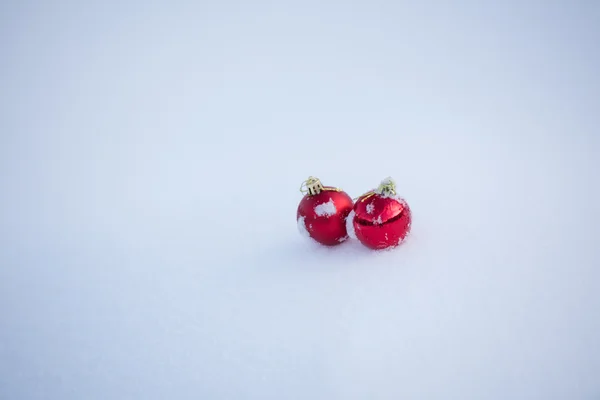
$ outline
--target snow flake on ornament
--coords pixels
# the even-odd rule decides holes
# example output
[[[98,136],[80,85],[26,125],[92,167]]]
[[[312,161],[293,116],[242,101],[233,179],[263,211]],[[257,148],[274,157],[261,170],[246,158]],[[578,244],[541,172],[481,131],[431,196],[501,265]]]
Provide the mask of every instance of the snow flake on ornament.
[[[333,199],[330,199],[329,202],[317,205],[314,209],[316,215],[329,217],[336,214],[337,210],[334,202]]]
[[[368,214],[373,214],[375,207],[373,203],[371,203],[366,206],[366,210]]]
[[[383,224],[382,218],[380,215],[378,218],[373,220],[373,224],[375,225],[379,225]]]

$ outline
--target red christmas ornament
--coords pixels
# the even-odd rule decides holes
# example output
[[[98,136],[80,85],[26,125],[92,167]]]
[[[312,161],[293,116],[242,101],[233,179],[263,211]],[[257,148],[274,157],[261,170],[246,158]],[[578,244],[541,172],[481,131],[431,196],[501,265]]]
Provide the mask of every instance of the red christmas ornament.
[[[348,237],[346,226],[346,219],[353,207],[353,200],[349,195],[340,189],[322,185],[319,179],[310,176],[302,185],[300,190],[305,194],[298,207],[297,214],[297,218],[298,228],[301,233],[312,238],[323,245],[331,246],[336,245],[346,240]]]
[[[383,249],[398,246],[405,239],[411,228],[411,211],[406,201],[397,195],[394,181],[390,178],[386,178],[377,189],[366,193],[360,197],[355,204],[352,212],[348,219],[348,232],[366,246],[372,249]]]

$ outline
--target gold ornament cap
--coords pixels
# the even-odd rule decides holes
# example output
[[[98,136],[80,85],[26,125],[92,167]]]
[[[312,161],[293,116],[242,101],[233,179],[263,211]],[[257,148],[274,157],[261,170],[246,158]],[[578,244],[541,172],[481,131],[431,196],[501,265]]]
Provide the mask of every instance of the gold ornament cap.
[[[387,177],[387,178],[383,180],[375,191],[377,194],[385,196],[396,196],[396,186],[395,182],[391,177]]]
[[[394,180],[390,176],[389,178],[384,179],[377,188],[366,193],[359,197],[354,199],[355,201],[362,197],[361,203],[363,202],[376,194],[385,197],[390,197],[394,198],[397,196],[396,189],[396,185]]]
[[[324,188],[320,180],[317,178],[311,176],[307,180],[303,182],[300,188],[300,191],[304,194],[312,195],[316,195],[320,193],[324,190]]]

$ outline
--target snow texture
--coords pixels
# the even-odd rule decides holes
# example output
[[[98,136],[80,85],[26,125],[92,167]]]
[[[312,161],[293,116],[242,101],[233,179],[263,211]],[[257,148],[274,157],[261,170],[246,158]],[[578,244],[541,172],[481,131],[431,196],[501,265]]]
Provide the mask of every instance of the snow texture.
[[[305,221],[305,217],[299,217],[297,221],[297,226],[299,231],[301,235],[305,237],[310,238],[310,234],[307,229],[306,226]]]
[[[352,210],[346,219],[346,223],[347,233],[350,239],[357,240],[357,238],[353,223],[355,215],[356,215],[354,210]]]
[[[316,215],[321,216],[328,216],[327,217],[335,215],[337,212],[337,210],[334,202],[333,199],[330,199],[329,202],[320,204],[316,206],[315,206],[314,210],[316,214]]]
[[[598,399],[600,394],[600,133],[600,31],[598,1],[413,1],[334,2],[182,1],[1,1],[0,7],[0,400],[245,399],[450,399],[521,400]],[[293,221],[302,196],[297,189],[310,173],[356,197],[375,186],[381,177],[391,175],[416,216],[409,239],[395,250],[376,253],[352,239],[331,248],[301,238]]]

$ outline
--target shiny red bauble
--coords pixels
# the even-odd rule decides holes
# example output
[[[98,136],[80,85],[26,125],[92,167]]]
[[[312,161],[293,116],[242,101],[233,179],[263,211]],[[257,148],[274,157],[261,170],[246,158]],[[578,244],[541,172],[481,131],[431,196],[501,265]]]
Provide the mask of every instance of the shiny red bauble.
[[[326,186],[322,186],[319,180],[311,177],[304,184],[306,194],[300,202],[297,212],[297,218],[298,228],[301,233],[311,238],[324,245],[331,246],[339,244],[346,240],[348,237],[346,226],[346,219],[353,208],[353,200],[348,194],[341,190],[333,187]]]
[[[402,243],[410,231],[412,218],[410,209],[406,201],[395,193],[395,184],[389,179],[382,182],[378,189],[365,194],[357,200],[348,221],[349,229],[353,229],[352,235],[356,237],[361,243],[372,249],[384,249],[397,246]]]

